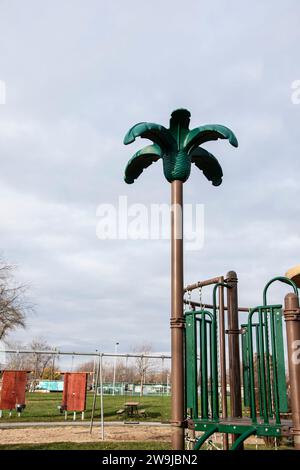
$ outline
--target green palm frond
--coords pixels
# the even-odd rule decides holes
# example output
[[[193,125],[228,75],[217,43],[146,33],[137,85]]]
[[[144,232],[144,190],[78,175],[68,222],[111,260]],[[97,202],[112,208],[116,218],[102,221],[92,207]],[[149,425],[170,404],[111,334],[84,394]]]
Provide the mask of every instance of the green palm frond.
[[[221,166],[218,161],[217,158],[206,150],[200,147],[198,147],[192,151],[190,155],[191,159],[191,162],[195,164],[203,173],[208,180],[211,181],[214,186],[219,186],[222,182],[223,172]]]
[[[231,145],[238,148],[238,142],[236,137],[232,131],[228,128],[222,125],[214,124],[209,124],[198,127],[190,131],[186,137],[184,143],[184,147],[188,153],[192,148],[197,147],[208,141],[220,139],[228,139]]]
[[[131,143],[135,141],[136,137],[145,138],[151,140],[155,144],[159,145],[163,149],[168,149],[172,150],[176,149],[176,141],[173,137],[169,130],[163,126],[159,124],[145,122],[141,122],[132,127],[127,133],[124,139],[124,144],[126,145]]]
[[[145,169],[155,162],[162,158],[162,151],[159,146],[154,144],[155,145],[149,145],[135,153],[133,157],[129,161],[126,166],[124,179],[126,183],[131,184],[138,178],[143,171]]]

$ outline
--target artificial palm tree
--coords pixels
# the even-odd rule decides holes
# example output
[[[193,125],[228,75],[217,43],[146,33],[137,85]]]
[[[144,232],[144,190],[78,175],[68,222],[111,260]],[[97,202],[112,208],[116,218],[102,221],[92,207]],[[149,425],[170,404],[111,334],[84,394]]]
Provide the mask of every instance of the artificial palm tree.
[[[138,137],[146,138],[152,141],[154,145],[149,145],[140,150],[130,159],[125,170],[125,181],[129,184],[133,183],[135,179],[139,177],[143,170],[160,159],[162,158],[164,174],[169,183],[178,180],[184,182],[188,179],[191,169],[191,163],[194,163],[204,174],[209,181],[215,186],[221,185],[223,173],[218,161],[211,153],[199,146],[206,142],[219,139],[228,139],[233,146],[237,147],[238,143],[234,133],[228,128],[224,126],[215,124],[202,126],[189,130],[190,112],[184,109],[180,109],[173,112],[171,116],[169,130],[159,124],[143,122],[135,125],[129,130],[124,139],[124,145],[132,143]]]
[[[192,162],[197,166],[214,186],[220,186],[223,175],[222,169],[217,159],[200,145],[206,142],[219,139],[228,139],[231,145],[237,147],[238,143],[234,133],[227,127],[215,124],[202,126],[189,130],[190,112],[185,109],[179,109],[172,112],[169,129],[159,124],[143,122],[137,124],[130,129],[123,140],[125,145],[132,143],[138,137],[149,139],[153,144],[145,147],[135,153],[128,163],[125,170],[125,183],[132,184],[148,166],[162,158],[164,176],[171,184],[171,200],[172,204],[171,219],[171,265],[172,269],[171,280],[171,297],[172,303],[171,312],[172,400],[172,422],[174,426],[172,441],[173,449],[184,450],[184,419],[185,415],[184,404],[184,345],[183,288],[183,248],[182,225],[182,185],[189,178]],[[176,210],[179,206],[180,210]]]

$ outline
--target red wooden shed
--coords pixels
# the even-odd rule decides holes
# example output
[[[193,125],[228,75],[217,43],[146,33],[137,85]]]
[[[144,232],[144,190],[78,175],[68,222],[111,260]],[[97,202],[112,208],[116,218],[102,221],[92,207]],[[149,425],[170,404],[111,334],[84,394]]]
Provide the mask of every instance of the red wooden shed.
[[[86,405],[86,401],[87,379],[88,373],[84,372],[64,373],[64,385],[62,403],[62,409],[66,411],[75,411],[81,412],[85,411]]]
[[[4,370],[2,377],[2,383],[0,395],[0,410],[12,410],[16,408],[25,408],[25,397],[27,377],[27,371]]]

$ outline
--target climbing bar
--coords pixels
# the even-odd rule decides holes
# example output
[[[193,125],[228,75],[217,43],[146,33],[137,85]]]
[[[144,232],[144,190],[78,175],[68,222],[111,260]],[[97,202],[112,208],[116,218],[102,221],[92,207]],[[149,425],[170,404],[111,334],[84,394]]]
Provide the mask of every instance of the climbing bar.
[[[201,399],[200,403],[201,409],[201,419],[209,419],[210,414],[212,419],[217,419],[219,415],[218,390],[218,368],[217,345],[217,325],[215,313],[204,310],[185,312],[186,325],[185,336],[185,355],[191,359],[186,361],[186,407],[190,412],[190,416],[194,419],[198,418],[198,381],[197,358],[199,349],[200,361],[200,368],[199,375],[201,395]],[[210,380],[210,391],[209,388],[209,378]],[[207,374],[209,369],[210,375]],[[211,409],[211,414],[208,410]]]
[[[293,287],[294,292],[298,297],[298,290],[297,286],[294,281],[286,277],[282,276],[278,276],[273,278],[265,285],[263,292],[263,305],[267,305],[267,291],[271,284],[277,281],[284,283]]]
[[[197,334],[196,317],[193,312],[185,312],[186,323],[186,327],[185,348],[186,366],[185,370],[186,378],[186,406],[189,411],[192,418],[198,418],[198,399],[197,368]]]
[[[282,324],[282,305],[265,305],[257,307],[250,312],[248,320],[248,326],[242,325],[245,332],[242,341],[243,363],[244,379],[248,385],[247,374],[249,369],[250,399],[251,416],[254,422],[256,418],[255,387],[255,376],[257,377],[259,408],[259,413],[265,424],[267,424],[274,418],[276,424],[280,424],[280,413],[287,412],[288,408],[286,382],[284,350]],[[253,323],[252,319],[254,314],[258,314],[258,323]],[[256,350],[254,353],[254,332],[256,340]],[[267,345],[271,341],[271,352]],[[256,372],[254,365],[254,357],[256,360]],[[246,386],[245,394],[248,394]],[[245,396],[247,402],[248,398]]]

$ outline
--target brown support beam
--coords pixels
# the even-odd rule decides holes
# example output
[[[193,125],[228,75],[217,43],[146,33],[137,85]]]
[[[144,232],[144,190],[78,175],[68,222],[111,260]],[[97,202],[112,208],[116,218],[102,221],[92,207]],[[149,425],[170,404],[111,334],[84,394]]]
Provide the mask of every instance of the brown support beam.
[[[184,288],[184,293],[187,292],[189,292],[198,288],[201,287],[207,286],[218,283],[222,277],[220,276],[218,277],[217,277],[202,281],[199,281],[193,284],[189,285]]]
[[[184,420],[185,416],[184,401],[184,326],[183,303],[183,182],[176,180],[171,183],[171,288],[171,369],[172,385],[171,410],[173,428],[172,435],[172,450],[184,450]]]
[[[285,296],[285,302],[284,317],[286,322],[287,340],[288,363],[291,403],[293,427],[294,442],[296,450],[300,450],[300,316],[299,299],[295,293],[290,293]]]
[[[231,271],[226,274],[226,281],[230,287],[227,290],[228,321],[228,339],[229,361],[229,378],[230,388],[231,410],[231,417],[242,417],[241,383],[240,364],[239,339],[239,333],[238,335],[239,328],[238,305],[238,294],[237,285],[238,281],[236,272]],[[233,442],[237,439],[238,435],[232,435]]]

